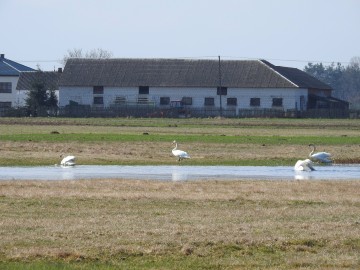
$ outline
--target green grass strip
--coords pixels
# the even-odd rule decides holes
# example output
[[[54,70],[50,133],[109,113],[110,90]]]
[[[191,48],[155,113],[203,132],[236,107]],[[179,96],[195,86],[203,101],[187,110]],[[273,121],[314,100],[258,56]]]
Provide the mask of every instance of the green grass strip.
[[[251,136],[235,136],[213,135],[161,135],[156,134],[152,135],[134,134],[80,134],[26,134],[4,135],[0,135],[0,141],[17,141],[21,142],[28,141],[39,142],[43,141],[48,142],[69,142],[73,141],[84,142],[96,142],[100,141],[117,142],[149,142],[169,142],[176,140],[183,142],[225,143],[252,144],[267,144],[271,145],[292,144],[296,144],[305,145],[310,143],[319,144],[337,145],[346,144],[360,144],[360,137],[355,137],[341,136],[337,137],[333,136],[326,137],[310,136]]]

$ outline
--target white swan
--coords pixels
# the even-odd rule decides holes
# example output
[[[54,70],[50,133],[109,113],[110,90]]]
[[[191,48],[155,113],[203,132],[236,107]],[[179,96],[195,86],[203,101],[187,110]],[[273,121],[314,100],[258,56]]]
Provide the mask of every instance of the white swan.
[[[172,150],[172,154],[176,157],[178,157],[178,161],[180,161],[184,159],[189,159],[190,157],[188,153],[184,151],[180,150],[177,149],[177,145],[178,146],[176,141],[174,140],[172,144],[175,144],[175,148]]]
[[[76,159],[75,156],[66,156],[66,157],[62,159],[60,165],[63,166],[67,167],[68,166],[75,166],[76,163],[75,160]]]
[[[307,159],[303,160],[298,160],[295,165],[294,168],[294,170],[299,171],[313,171],[315,170],[313,166],[312,165],[312,161],[310,159]]]
[[[316,149],[315,145],[313,144],[309,144],[309,147],[312,147],[312,150],[309,155],[309,158],[315,161],[321,162],[324,163],[332,163],[331,156],[331,154],[326,152],[320,152],[314,153]]]

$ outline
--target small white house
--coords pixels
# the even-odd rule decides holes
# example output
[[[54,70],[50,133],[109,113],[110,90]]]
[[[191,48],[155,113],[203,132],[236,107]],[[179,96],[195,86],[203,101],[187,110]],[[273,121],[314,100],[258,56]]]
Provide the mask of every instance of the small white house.
[[[24,71],[34,71],[32,68],[25,66],[13,61],[6,58],[4,54],[0,54],[0,109],[8,108],[13,107],[17,107],[19,104],[16,88],[18,81],[20,73]]]
[[[233,110],[237,116],[243,110],[268,109],[286,111],[291,110],[304,111],[309,108],[309,96],[331,97],[331,87],[302,71],[295,68],[280,67],[263,60],[227,60],[223,61],[211,60],[155,59],[68,59],[59,83],[59,106],[63,107],[72,103],[105,109],[126,104],[147,104],[159,108],[168,108],[176,101],[180,101],[189,110],[194,109]]]

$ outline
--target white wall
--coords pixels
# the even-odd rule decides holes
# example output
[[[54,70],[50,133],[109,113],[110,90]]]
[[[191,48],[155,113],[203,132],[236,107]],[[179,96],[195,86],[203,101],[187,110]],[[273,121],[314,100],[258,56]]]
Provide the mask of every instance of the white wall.
[[[307,89],[290,88],[286,89],[280,89],[246,88],[242,89],[236,88],[228,88],[226,96],[222,96],[222,106],[224,109],[228,108],[243,109],[257,108],[250,106],[250,98],[260,98],[260,108],[272,108],[272,98],[283,98],[283,110],[296,109],[300,109],[300,98],[302,95],[307,103]],[[108,107],[115,102],[116,97],[125,97],[127,102],[137,102],[138,94],[138,87],[121,88],[113,87],[104,87],[104,95],[93,95],[93,87],[60,87],[59,96],[59,106],[62,107],[68,105],[70,100],[75,101],[83,105],[93,105],[94,96],[103,96],[104,103],[103,106]],[[184,97],[192,97],[192,105],[189,107],[200,108],[204,107],[204,101],[205,97],[213,97],[215,102],[214,108],[220,108],[220,96],[217,95],[217,89],[213,88],[186,88],[176,87],[172,88],[166,87],[150,87],[148,96],[149,100],[154,102],[156,106],[160,106],[160,97],[170,97],[170,100],[180,100]],[[227,106],[227,98],[237,98],[237,106]]]
[[[78,104],[87,105],[91,105],[93,101],[93,88],[91,87],[60,87],[59,92],[59,107],[63,107],[69,104],[69,101],[74,101],[80,103]]]
[[[252,88],[245,89],[233,88],[228,88],[226,96],[221,96],[222,103],[222,107],[225,108],[248,109],[255,108],[250,105],[250,98],[260,98],[261,103],[260,108],[272,108],[272,98],[283,98],[283,109],[285,110],[298,108],[300,110],[300,96],[304,96],[305,102],[307,102],[307,89],[290,88],[286,89],[274,89]],[[160,97],[168,96],[172,100],[180,100],[184,97],[192,97],[193,102],[192,107],[203,107],[205,97],[213,97],[215,102],[215,107],[220,107],[220,97],[217,93],[217,90],[213,88],[194,88],[190,89],[184,88],[150,88],[149,96],[151,96],[159,107],[160,103]],[[227,98],[237,98],[237,106],[227,106]]]
[[[224,98],[231,97],[237,97],[238,104],[237,109],[250,109],[255,107],[250,106],[250,98],[260,98],[260,108],[265,108],[269,109],[273,107],[272,106],[273,98],[283,98],[283,109],[285,110],[294,109],[300,106],[300,96],[304,96],[305,99],[307,99],[307,89],[287,88],[289,89],[275,89],[251,88],[249,89],[228,89],[228,95]]]

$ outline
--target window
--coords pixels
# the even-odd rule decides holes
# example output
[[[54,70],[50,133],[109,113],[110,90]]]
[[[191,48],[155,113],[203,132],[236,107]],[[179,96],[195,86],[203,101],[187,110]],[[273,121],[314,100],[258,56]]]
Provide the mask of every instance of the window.
[[[237,104],[237,98],[227,98],[227,105],[230,106],[236,106]]]
[[[11,108],[11,102],[0,102],[0,108]]]
[[[260,105],[260,98],[251,98],[250,101],[250,106],[255,107],[261,106]]]
[[[190,97],[183,97],[182,99],[182,103],[185,105],[192,105],[192,98]]]
[[[103,105],[104,104],[103,101],[103,97],[94,97],[93,104],[96,105]]]
[[[204,103],[205,106],[214,106],[215,105],[214,98],[208,97],[209,98],[205,98]]]
[[[12,83],[10,82],[0,82],[0,93],[12,93]]]
[[[273,98],[272,106],[275,107],[282,107],[283,105],[283,99],[281,98]]]
[[[160,105],[169,105],[170,103],[170,98],[168,97],[160,97]]]
[[[139,94],[149,94],[149,86],[139,86]]]
[[[93,94],[97,94],[101,95],[104,94],[104,87],[102,86],[94,86],[93,89]]]
[[[227,95],[227,87],[220,87],[222,88],[218,87],[217,90],[217,95],[221,95],[219,94],[223,95]]]

